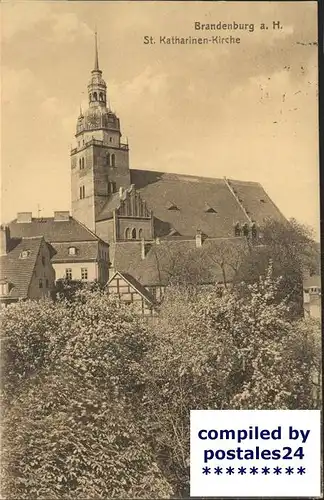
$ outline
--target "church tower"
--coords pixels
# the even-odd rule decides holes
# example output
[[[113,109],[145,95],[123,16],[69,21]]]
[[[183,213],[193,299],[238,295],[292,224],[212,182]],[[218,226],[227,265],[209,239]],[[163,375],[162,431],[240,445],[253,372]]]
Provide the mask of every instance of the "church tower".
[[[72,215],[90,229],[95,232],[96,221],[103,207],[115,192],[122,188],[128,188],[130,184],[129,159],[129,150],[128,145],[121,142],[120,120],[107,106],[107,87],[99,66],[97,39],[97,33],[95,33],[95,57],[94,66],[88,86],[88,92],[89,104],[88,109],[84,111],[80,110],[80,114],[77,120],[76,135],[77,146],[71,151],[71,180],[72,202]]]

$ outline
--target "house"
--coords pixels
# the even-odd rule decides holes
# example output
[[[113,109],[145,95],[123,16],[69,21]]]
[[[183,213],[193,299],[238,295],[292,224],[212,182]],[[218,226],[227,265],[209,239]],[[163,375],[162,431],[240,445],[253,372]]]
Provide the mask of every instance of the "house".
[[[50,297],[55,288],[55,273],[51,260],[56,251],[45,240],[42,236],[15,238],[11,237],[9,227],[1,225],[1,232],[0,278],[0,303],[6,305],[20,300],[33,299],[38,299]]]
[[[152,295],[132,276],[126,273],[122,273],[117,271],[113,275],[106,286],[110,294],[114,294],[125,304],[134,306],[134,311],[140,315],[147,317],[151,317],[156,315],[156,303]]]
[[[97,281],[104,284],[108,281],[109,255],[109,245],[103,241],[90,230],[81,223],[70,216],[69,212],[63,211],[55,211],[53,217],[37,218],[33,218],[31,212],[18,213],[17,218],[9,224],[10,231],[13,237],[30,237],[43,236],[46,241],[53,247],[56,252],[52,259],[52,263],[55,271],[56,280],[64,279],[88,281]]]

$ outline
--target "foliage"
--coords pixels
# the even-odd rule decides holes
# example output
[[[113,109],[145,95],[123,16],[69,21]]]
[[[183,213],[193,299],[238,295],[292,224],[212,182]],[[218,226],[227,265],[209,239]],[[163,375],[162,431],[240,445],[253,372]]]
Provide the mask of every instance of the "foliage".
[[[2,489],[7,498],[38,499],[151,498],[189,497],[189,409],[304,409],[313,407],[312,391],[321,367],[319,322],[311,319],[295,321],[290,315],[288,300],[281,297],[282,278],[274,278],[272,266],[268,266],[266,274],[237,288],[203,287],[178,281],[167,289],[158,320],[147,324],[140,320],[129,306],[124,306],[100,289],[79,288],[70,295],[54,301],[25,302],[10,305],[1,311],[2,330],[3,390],[4,399],[2,453]]]
[[[133,418],[133,407],[140,400],[145,376],[141,362],[146,351],[148,332],[132,314],[101,291],[80,290],[73,301],[43,302],[28,302],[11,306],[3,311],[2,325],[5,336],[3,351],[6,360],[13,360],[5,366],[5,390],[7,405],[4,413],[3,458],[3,490],[8,498],[142,498],[145,493],[146,498],[169,497],[172,489],[162,475],[143,436],[141,422]],[[22,360],[27,368],[30,362],[34,370],[24,370],[16,360]],[[39,354],[33,362],[35,347],[40,342]]]
[[[319,248],[318,244],[314,241],[312,233],[310,229],[293,219],[285,223],[272,220],[267,221],[262,228],[261,235],[261,244],[254,246],[252,251],[246,256],[234,280],[236,285],[242,282],[253,283],[258,281],[259,277],[265,274],[270,262],[272,265],[274,277],[282,277],[277,292],[277,298],[278,302],[285,298],[290,307],[290,316],[299,317],[303,315],[303,299],[302,295],[303,285],[303,278],[305,273],[315,274],[319,274],[320,261]]]

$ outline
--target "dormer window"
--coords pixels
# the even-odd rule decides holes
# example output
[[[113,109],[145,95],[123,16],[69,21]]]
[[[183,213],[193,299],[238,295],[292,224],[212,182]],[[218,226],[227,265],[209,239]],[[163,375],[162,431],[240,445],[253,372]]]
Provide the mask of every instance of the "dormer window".
[[[69,247],[68,251],[69,255],[76,255],[77,251],[76,247]]]
[[[166,206],[167,209],[171,211],[179,211],[179,209],[174,203],[170,202],[168,202]]]
[[[205,207],[205,213],[212,213],[216,214],[218,212],[215,209],[208,204],[206,202]]]
[[[261,204],[262,203],[266,203],[267,202],[263,199],[260,199]]]
[[[20,252],[19,258],[22,259],[26,259],[30,256],[31,252],[30,250],[22,250],[24,251]]]

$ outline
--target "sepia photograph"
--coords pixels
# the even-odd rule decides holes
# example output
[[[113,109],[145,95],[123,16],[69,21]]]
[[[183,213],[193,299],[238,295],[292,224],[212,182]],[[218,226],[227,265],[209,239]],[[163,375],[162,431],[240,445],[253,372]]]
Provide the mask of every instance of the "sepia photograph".
[[[322,409],[322,375],[318,67],[318,6],[316,1],[74,1],[28,1],[4,0],[1,5],[1,243],[0,267],[1,399],[0,498],[11,500],[183,499],[191,497],[292,497],[295,490],[308,499],[321,496],[321,481],[308,468],[312,415]],[[196,410],[227,412],[227,427],[207,427],[202,419],[199,440],[206,440],[203,460],[194,465],[190,415]],[[292,456],[285,455],[284,425],[275,415],[279,410],[308,412],[309,430],[294,431],[294,420],[288,430]],[[248,410],[272,411],[274,428],[239,417]],[[311,453],[320,470],[319,445]],[[227,479],[236,484],[236,490],[220,485]],[[199,487],[213,483],[211,495]]]

